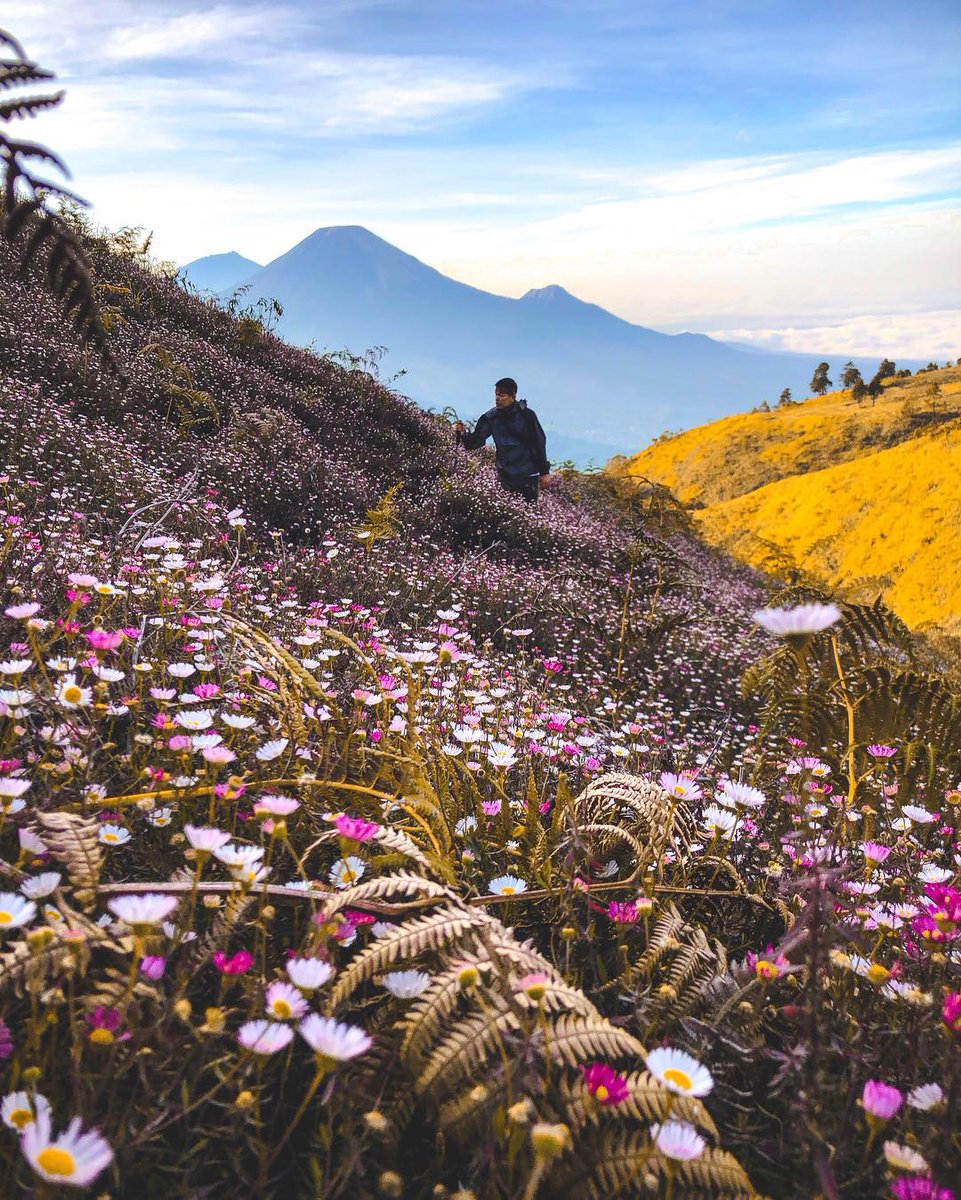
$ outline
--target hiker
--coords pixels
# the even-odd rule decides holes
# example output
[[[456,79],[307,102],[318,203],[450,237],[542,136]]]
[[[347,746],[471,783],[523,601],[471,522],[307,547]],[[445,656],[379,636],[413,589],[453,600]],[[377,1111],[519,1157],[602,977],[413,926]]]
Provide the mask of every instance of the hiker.
[[[495,383],[495,406],[480,417],[473,432],[468,432],[463,422],[457,421],[454,426],[457,442],[470,451],[480,447],[492,436],[496,450],[495,458],[499,479],[504,489],[523,498],[532,505],[537,503],[540,483],[547,485],[550,467],[546,454],[546,436],[535,413],[527,407],[526,400],[517,400],[517,382],[506,376]]]

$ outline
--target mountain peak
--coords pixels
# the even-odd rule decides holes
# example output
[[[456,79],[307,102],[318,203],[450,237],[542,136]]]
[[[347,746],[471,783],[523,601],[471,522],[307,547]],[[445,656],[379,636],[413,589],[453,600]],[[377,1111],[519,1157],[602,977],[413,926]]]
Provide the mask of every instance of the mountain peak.
[[[553,284],[542,288],[531,288],[521,297],[522,301],[532,300],[537,301],[574,301],[580,303],[573,295],[560,285]]]

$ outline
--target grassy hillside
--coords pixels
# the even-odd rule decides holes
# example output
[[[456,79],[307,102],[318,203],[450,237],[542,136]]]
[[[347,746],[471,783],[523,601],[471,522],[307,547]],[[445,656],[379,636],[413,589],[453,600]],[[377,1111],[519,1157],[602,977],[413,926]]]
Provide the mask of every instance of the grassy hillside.
[[[808,591],[782,591],[699,540],[662,490],[571,474],[532,509],[500,490],[489,459],[458,454],[449,428],[358,370],[301,351],[185,293],[127,242],[85,235],[123,376],[113,377],[66,327],[36,273],[23,279],[0,243],[0,559],[7,592],[0,608],[0,1164],[1,1195],[54,1197],[88,1169],[97,1194],[167,1200],[252,1196],[298,1200],[660,1200],[886,1195],[892,1179],[881,1146],[856,1114],[867,1084],[944,1095],[887,1123],[886,1137],[910,1140],[941,1181],[957,1178],[959,1092],[950,1059],[961,966],[948,942],[961,927],[957,878],[961,703],[923,643],[882,607],[848,606],[801,651],[762,631],[751,616],[759,605],[824,599]],[[90,1130],[82,1165],[75,1141],[47,1144],[73,1118]]]
[[[694,518],[704,534],[745,561],[768,567],[795,565],[803,572],[841,590],[871,583],[909,625],[957,632],[961,627],[961,576],[956,553],[961,501],[957,471],[961,447],[961,369],[951,368],[888,381],[877,403],[854,404],[849,392],[838,392],[774,410],[736,415],[652,445],[631,459],[614,464],[617,471],[661,482],[698,509]]]

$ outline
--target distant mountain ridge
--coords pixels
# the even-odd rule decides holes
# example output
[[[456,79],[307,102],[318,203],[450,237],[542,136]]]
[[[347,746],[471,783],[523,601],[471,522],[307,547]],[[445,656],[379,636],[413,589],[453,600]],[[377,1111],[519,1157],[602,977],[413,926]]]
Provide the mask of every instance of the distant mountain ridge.
[[[226,253],[211,255],[193,261],[181,270],[180,277],[199,290],[220,293],[229,289],[239,280],[261,269],[261,264],[232,251]]]
[[[785,386],[803,396],[819,356],[740,350],[700,334],[665,334],[627,321],[554,285],[530,290],[518,299],[492,294],[446,276],[358,225],[322,227],[262,268],[248,270],[243,259],[222,255],[188,264],[183,270],[188,280],[223,268],[221,295],[248,284],[247,300],[276,298],[285,308],[277,333],[294,343],[357,353],[386,346],[380,374],[406,373],[396,386],[427,408],[455,407],[464,419],[475,419],[490,403],[493,381],[506,374],[512,375],[549,433],[549,456],[602,463],[613,455],[643,445],[667,429],[689,428],[765,401],[774,403]],[[877,363],[863,363],[864,372],[873,373]]]

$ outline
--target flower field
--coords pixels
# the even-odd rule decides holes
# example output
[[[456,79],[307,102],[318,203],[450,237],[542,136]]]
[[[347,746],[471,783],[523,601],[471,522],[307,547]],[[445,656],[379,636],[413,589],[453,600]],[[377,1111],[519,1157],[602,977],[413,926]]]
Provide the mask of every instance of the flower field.
[[[624,1196],[950,1199],[961,1175],[961,699],[956,671],[882,606],[832,605],[830,596],[781,591],[699,542],[671,494],[643,482],[566,474],[533,511],[500,490],[489,460],[459,457],[445,418],[420,411],[363,369],[283,345],[252,315],[234,317],[183,291],[135,242],[84,231],[119,376],[69,330],[37,278],[20,279],[12,252],[0,247],[0,516],[5,587],[0,638],[0,1194],[13,1197],[89,1194],[184,1200],[243,1196],[513,1200]]]

